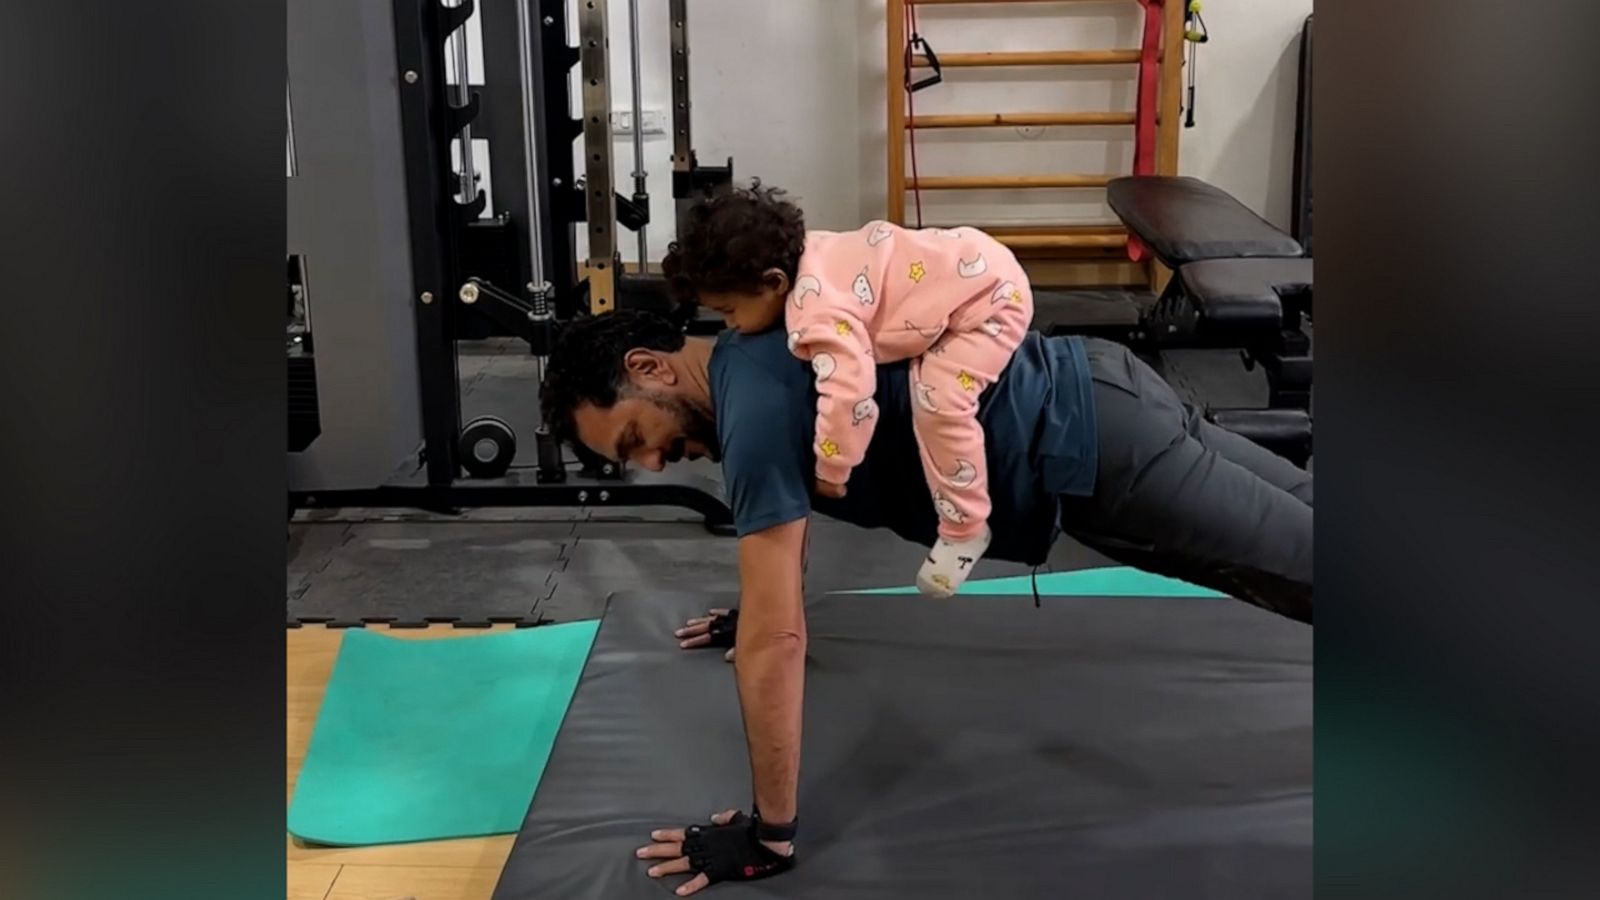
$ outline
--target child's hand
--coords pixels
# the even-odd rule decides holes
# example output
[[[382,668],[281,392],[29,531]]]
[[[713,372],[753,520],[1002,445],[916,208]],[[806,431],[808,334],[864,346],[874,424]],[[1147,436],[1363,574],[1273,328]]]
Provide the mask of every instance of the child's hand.
[[[821,496],[832,499],[840,499],[844,497],[846,493],[846,486],[843,484],[838,484],[825,481],[818,479],[815,483],[815,492]]]

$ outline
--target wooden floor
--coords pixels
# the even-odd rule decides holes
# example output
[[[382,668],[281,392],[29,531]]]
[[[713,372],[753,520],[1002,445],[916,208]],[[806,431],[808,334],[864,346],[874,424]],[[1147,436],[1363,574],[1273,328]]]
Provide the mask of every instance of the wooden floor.
[[[489,900],[513,841],[513,835],[360,848],[315,848],[299,846],[287,835],[287,900]],[[344,632],[311,626],[286,630],[287,682],[287,808],[307,749],[321,702]],[[460,631],[444,625],[425,629],[388,631],[393,636],[410,639],[446,639],[483,634],[482,630]]]

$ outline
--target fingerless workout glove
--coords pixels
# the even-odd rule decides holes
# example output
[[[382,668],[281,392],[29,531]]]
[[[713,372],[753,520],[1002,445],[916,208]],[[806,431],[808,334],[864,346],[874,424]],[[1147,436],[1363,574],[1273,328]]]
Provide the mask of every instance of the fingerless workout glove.
[[[738,812],[727,825],[697,825],[686,828],[683,852],[690,862],[692,872],[705,874],[711,883],[733,880],[755,880],[788,871],[796,864],[794,852],[785,857],[773,851],[761,843],[757,836],[757,820]]]
[[[736,607],[724,615],[714,616],[709,624],[708,633],[710,637],[709,646],[724,648],[734,646],[739,611]]]

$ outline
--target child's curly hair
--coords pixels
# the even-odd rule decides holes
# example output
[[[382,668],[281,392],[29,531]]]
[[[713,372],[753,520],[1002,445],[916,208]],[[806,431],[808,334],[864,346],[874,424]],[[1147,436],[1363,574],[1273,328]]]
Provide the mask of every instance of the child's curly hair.
[[[701,290],[755,292],[761,288],[763,272],[775,268],[784,272],[791,283],[795,280],[805,241],[805,227],[802,209],[785,199],[783,189],[762,186],[758,178],[747,188],[739,188],[696,202],[680,225],[680,239],[670,244],[662,265],[670,293],[682,304],[692,304]]]

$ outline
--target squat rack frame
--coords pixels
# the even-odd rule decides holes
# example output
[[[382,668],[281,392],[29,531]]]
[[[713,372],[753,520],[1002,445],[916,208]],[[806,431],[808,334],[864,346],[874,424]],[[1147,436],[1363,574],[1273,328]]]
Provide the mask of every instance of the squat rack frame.
[[[560,323],[582,314],[604,314],[616,308],[622,280],[615,236],[619,207],[629,213],[630,226],[645,227],[649,212],[612,191],[612,145],[608,66],[608,30],[604,0],[578,0],[578,47],[568,44],[565,0],[464,0],[450,7],[437,0],[392,0],[406,194],[423,444],[417,456],[422,483],[404,480],[367,489],[292,492],[291,508],[346,507],[405,507],[441,511],[470,507],[545,506],[679,506],[704,514],[708,529],[731,533],[732,516],[714,481],[630,471],[580,452],[581,472],[569,474],[559,448],[539,429],[537,471],[511,469],[503,478],[462,481],[462,428],[456,343],[464,307],[473,305],[503,328],[528,342],[541,371]],[[498,134],[491,167],[491,183],[525,185],[526,191],[497,191],[497,225],[520,221],[527,239],[516,241],[517,285],[492,286],[467,269],[462,252],[487,200],[474,181],[465,191],[451,164],[451,143],[486,112],[476,134]],[[681,211],[699,192],[730,183],[732,160],[724,167],[699,167],[690,148],[686,2],[672,0],[673,190]],[[446,42],[480,6],[483,12],[485,84],[462,92],[466,102],[452,104],[446,76]],[[567,77],[574,65],[581,67],[582,118],[571,116]],[[582,186],[575,181],[570,146],[582,135],[586,172]],[[575,264],[575,227],[587,221],[589,251]],[[508,140],[513,122],[522,130],[522,141]]]

